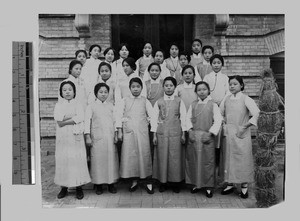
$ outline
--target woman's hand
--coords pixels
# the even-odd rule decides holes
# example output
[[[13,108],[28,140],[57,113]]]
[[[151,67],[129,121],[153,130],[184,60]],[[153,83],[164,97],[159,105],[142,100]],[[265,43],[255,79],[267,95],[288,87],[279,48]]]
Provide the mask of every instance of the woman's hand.
[[[118,128],[118,141],[122,142],[123,138],[123,135],[122,128]]]
[[[238,126],[238,127],[237,131],[236,136],[241,139],[245,138],[245,133],[248,127],[247,127],[243,125],[242,126]]]
[[[185,139],[186,141],[185,136],[185,131],[183,131],[182,134],[181,139],[181,143],[184,144],[185,144]]]
[[[90,134],[85,134],[85,142],[87,147],[92,147],[92,142]]]
[[[153,134],[153,145],[156,146],[157,146],[157,136],[155,132]]]
[[[118,142],[118,131],[115,131],[114,136],[114,143],[117,144]]]
[[[189,140],[192,144],[193,143],[195,142],[195,134],[193,130],[191,128],[188,132]]]
[[[207,144],[211,142],[212,138],[212,136],[213,134],[209,132],[205,133],[202,135],[201,141],[205,144]]]

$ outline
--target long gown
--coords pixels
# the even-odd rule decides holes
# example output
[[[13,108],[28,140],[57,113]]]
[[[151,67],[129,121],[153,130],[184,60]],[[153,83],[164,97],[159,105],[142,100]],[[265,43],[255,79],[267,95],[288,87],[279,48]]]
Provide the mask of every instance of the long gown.
[[[201,139],[204,134],[208,133],[214,122],[214,118],[213,107],[214,103],[210,100],[205,103],[198,104],[198,99],[191,104],[192,111],[191,120],[193,127],[193,132],[195,140],[192,144],[189,139],[188,145],[186,151],[186,183],[193,184],[198,188],[207,187],[214,187],[215,181],[215,145],[213,136],[208,143],[203,143]],[[220,120],[219,127],[221,124]]]
[[[91,168],[90,172],[92,183],[99,184],[105,183],[110,184],[116,182],[119,177],[119,164],[118,155],[116,147],[114,143],[114,135],[115,131],[114,124],[114,108],[112,103],[106,101],[102,103],[98,98],[95,102],[87,107],[85,121],[85,133],[90,133],[92,141],[91,156]]]
[[[233,95],[227,96],[223,104],[221,106],[221,112],[223,113],[225,120],[224,130],[223,133],[224,135],[222,151],[223,159],[222,157],[223,163],[221,164],[224,168],[222,170],[225,182],[234,183],[254,182],[254,165],[252,151],[251,131],[250,126],[243,134],[243,138],[238,138],[236,135],[239,127],[247,123],[248,121],[255,125],[259,112],[258,108],[253,100],[240,92],[240,95],[235,99],[231,99]],[[249,118],[250,114],[253,116],[249,121]]]
[[[153,171],[153,178],[158,179],[161,183],[172,182],[181,182],[185,177],[185,169],[184,165],[185,161],[185,151],[181,143],[181,137],[182,131],[180,117],[180,102],[182,102],[179,97],[175,96],[173,100],[166,100],[166,102],[162,96],[157,102],[159,109],[158,125],[156,130],[157,136],[157,146],[154,150]]]
[[[152,175],[151,153],[150,148],[149,136],[148,129],[148,124],[147,115],[149,114],[146,108],[146,98],[141,96],[135,97],[130,96],[124,98],[123,126],[123,140],[121,152],[120,173],[121,178],[134,178],[132,177],[146,178]]]
[[[65,116],[72,117],[76,124],[74,125],[67,125],[62,127],[56,126],[56,138],[55,161],[55,174],[54,183],[61,186],[70,187],[74,187],[82,185],[90,182],[91,181],[88,169],[86,152],[83,133],[84,127],[83,123],[84,119],[84,112],[81,105],[77,103],[75,99],[68,101],[64,99],[63,101],[57,103],[54,110],[54,119],[57,121],[62,121]]]

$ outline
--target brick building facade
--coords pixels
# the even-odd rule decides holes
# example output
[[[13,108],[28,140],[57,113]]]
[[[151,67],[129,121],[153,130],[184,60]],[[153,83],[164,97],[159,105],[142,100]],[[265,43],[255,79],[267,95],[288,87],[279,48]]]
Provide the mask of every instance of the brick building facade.
[[[204,15],[195,15],[183,16],[183,46],[185,50],[190,48],[191,43],[190,40],[194,38],[200,38],[204,45],[210,44],[215,48],[215,52],[224,56],[225,62],[222,72],[229,76],[237,74],[244,76],[245,82],[245,93],[255,99],[259,97],[260,81],[260,72],[265,68],[272,68],[276,76],[280,92],[284,97],[284,15],[222,15],[206,14]],[[91,15],[60,14],[48,15],[39,15],[39,36],[40,40],[39,49],[39,89],[40,123],[41,149],[41,153],[53,152],[55,144],[55,123],[53,117],[54,106],[57,100],[58,88],[59,83],[68,76],[68,67],[69,63],[74,57],[75,50],[84,49],[88,50],[89,46],[93,44],[100,44],[103,50],[111,45],[115,48],[118,43],[122,40],[121,18],[116,15]],[[159,15],[144,15],[145,24],[152,23],[152,29],[143,28],[147,31],[145,40],[150,40],[146,38],[150,36],[151,42],[159,42],[159,36],[156,32],[157,25],[161,21]]]

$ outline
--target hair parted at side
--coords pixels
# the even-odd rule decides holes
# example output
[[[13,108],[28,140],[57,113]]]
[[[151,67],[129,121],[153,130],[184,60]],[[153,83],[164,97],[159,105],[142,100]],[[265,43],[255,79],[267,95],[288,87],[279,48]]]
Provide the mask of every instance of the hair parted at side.
[[[177,87],[177,83],[176,79],[170,76],[169,76],[165,78],[163,82],[163,86],[164,86],[166,81],[171,81],[172,83],[175,87],[176,88]]]
[[[89,51],[89,55],[91,55],[91,50],[92,52],[93,48],[98,47],[99,48],[99,52],[101,52],[102,49],[100,45],[96,44],[94,44],[90,46]]]
[[[76,60],[72,60],[69,65],[69,68],[68,73],[71,74],[71,70],[72,70],[74,66],[78,64],[82,67],[82,63],[80,61]]]
[[[214,54],[210,59],[210,64],[212,65],[213,60],[215,59],[219,59],[221,62],[223,67],[224,65],[224,61],[223,57],[219,54]]]
[[[109,68],[110,72],[112,72],[112,68],[110,64],[105,62],[101,62],[98,67],[98,72],[100,75],[100,71],[101,67],[106,66]]]
[[[213,55],[214,53],[214,48],[213,47],[209,45],[206,45],[202,47],[202,53],[203,55],[206,49],[210,49],[212,52]]]
[[[186,69],[187,70],[189,67],[191,69],[195,77],[195,68],[191,65],[187,65],[183,67],[181,73],[183,75]]]
[[[85,50],[81,49],[79,51],[78,49],[75,53],[75,58],[77,58],[77,57],[80,53],[84,53],[86,58],[87,56],[87,52]]]
[[[135,71],[137,67],[136,68],[135,59],[131,57],[127,57],[129,58],[125,58],[122,63],[122,66],[125,61],[134,71]]]
[[[233,79],[235,79],[240,83],[241,87],[241,91],[245,90],[244,89],[244,85],[245,87],[243,80],[243,78],[239,75],[233,75],[235,76],[230,76],[229,79],[228,83],[229,82]]]
[[[63,98],[62,91],[63,86],[67,84],[70,84],[73,89],[74,95],[74,99],[76,96],[76,89],[75,84],[71,81],[63,81],[60,85],[59,92],[61,97]]]
[[[139,86],[140,84],[143,89],[143,84],[141,79],[138,77],[133,77],[135,78],[131,78],[129,82],[129,88],[131,88],[131,86],[134,82],[139,84]]]
[[[157,65],[161,73],[161,69],[160,64],[156,63],[157,62],[152,62],[148,67],[147,69],[150,74],[150,71],[151,67],[156,65],[156,67]]]
[[[99,91],[101,87],[105,87],[108,91],[109,93],[110,87],[105,83],[101,82],[101,83],[96,84],[94,88],[94,93],[95,97],[97,97],[98,91]]]
[[[201,81],[197,82],[195,86],[195,90],[194,90],[196,94],[198,86],[201,85],[205,85],[207,87],[208,91],[208,95],[210,95],[210,88],[208,83],[204,81]]]

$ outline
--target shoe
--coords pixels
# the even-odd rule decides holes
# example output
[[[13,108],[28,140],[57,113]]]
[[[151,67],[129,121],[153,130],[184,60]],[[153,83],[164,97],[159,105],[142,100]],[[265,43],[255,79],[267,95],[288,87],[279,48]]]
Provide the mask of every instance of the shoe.
[[[166,191],[166,185],[164,184],[160,184],[159,188],[159,192],[163,192]]]
[[[79,201],[80,200],[84,198],[84,195],[81,187],[77,187],[76,190],[76,197]]]
[[[68,193],[68,188],[66,187],[62,187],[61,190],[57,196],[58,199],[64,198]]]
[[[151,191],[146,184],[145,186],[145,190],[146,190],[148,194],[153,194],[154,192],[153,185]]]
[[[221,191],[221,195],[227,195],[234,192],[234,188],[232,187],[231,189],[227,190],[225,190],[227,187]]]
[[[137,190],[138,186],[138,184],[137,184],[133,186],[132,186],[129,188],[129,192],[133,192]]]
[[[102,185],[98,185],[100,184],[96,185],[96,191],[95,191],[97,195],[101,195],[103,192],[103,190]]]
[[[209,194],[207,190],[206,192],[206,197],[208,198],[212,198],[213,196],[213,190],[212,192],[211,190]]]
[[[244,194],[241,190],[240,196],[242,197],[240,198],[247,199],[248,197],[248,189],[247,192]]]
[[[191,191],[192,194],[197,193],[201,190],[198,188],[192,188]]]
[[[179,193],[181,189],[179,188],[181,187],[173,187],[172,189],[174,193]]]
[[[108,186],[108,190],[109,192],[114,194],[117,193],[117,190],[115,186],[113,185],[115,184],[109,184]]]

